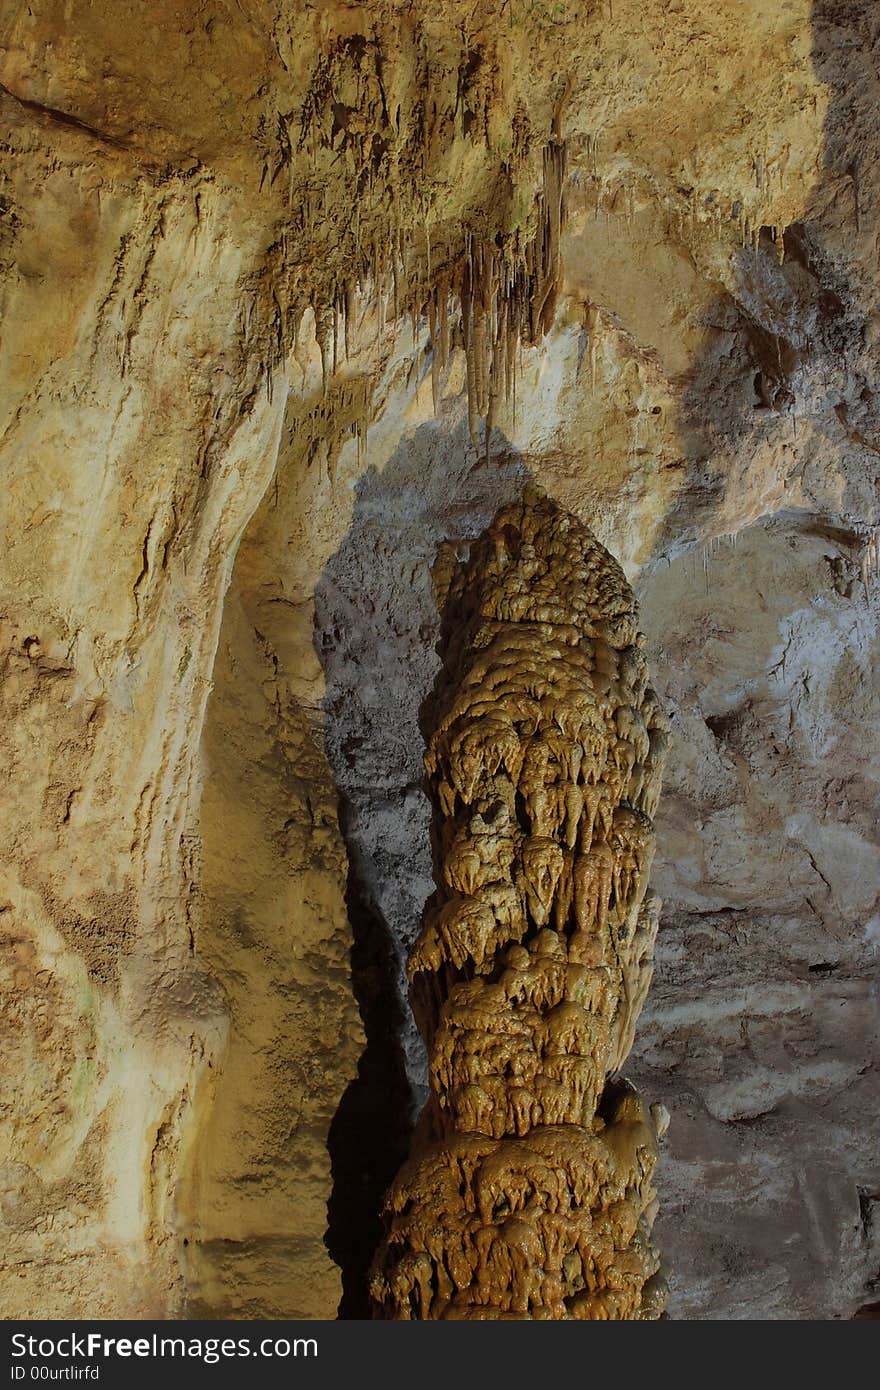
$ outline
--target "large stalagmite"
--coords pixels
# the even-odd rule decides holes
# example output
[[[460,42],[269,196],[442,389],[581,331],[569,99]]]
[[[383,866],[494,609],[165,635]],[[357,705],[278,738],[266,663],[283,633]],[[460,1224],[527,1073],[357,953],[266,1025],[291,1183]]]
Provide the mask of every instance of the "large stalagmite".
[[[413,1008],[429,1048],[431,1092],[412,1149],[386,1200],[387,1233],[375,1263],[371,1288],[378,1316],[396,1318],[652,1319],[663,1311],[665,1285],[650,1235],[656,1205],[652,1176],[666,1116],[619,1077],[650,980],[659,903],[646,895],[666,732],[647,674],[634,598],[618,564],[576,518],[530,487],[521,502],[501,511],[462,567],[442,553],[435,574],[446,632],[442,683],[435,700],[426,763],[434,805],[439,888],[409,962]]]

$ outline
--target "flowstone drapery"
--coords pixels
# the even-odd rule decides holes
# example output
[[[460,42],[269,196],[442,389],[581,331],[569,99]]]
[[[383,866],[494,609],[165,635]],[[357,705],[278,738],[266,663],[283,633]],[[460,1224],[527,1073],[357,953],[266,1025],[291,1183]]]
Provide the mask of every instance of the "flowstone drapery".
[[[436,699],[426,762],[433,802],[438,889],[409,962],[413,1009],[429,1050],[431,1091],[408,1159],[386,1197],[386,1231],[370,1280],[376,1315],[384,1318],[645,1319],[661,1315],[666,1287],[650,1237],[656,1206],[652,1175],[667,1115],[618,1077],[650,982],[659,901],[646,895],[666,734],[664,719],[648,681],[634,598],[619,565],[578,520],[531,487],[520,503],[502,510],[461,566],[450,549],[439,556],[435,576],[445,631],[443,677]]]

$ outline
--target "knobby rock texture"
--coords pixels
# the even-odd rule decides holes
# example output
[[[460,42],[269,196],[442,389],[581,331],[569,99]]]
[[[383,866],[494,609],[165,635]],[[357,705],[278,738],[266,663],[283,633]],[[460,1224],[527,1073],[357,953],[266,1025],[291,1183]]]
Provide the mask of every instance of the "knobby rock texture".
[[[320,0],[29,0],[0,14],[0,767],[0,1069],[0,1305],[9,1316],[368,1317],[368,1270],[382,1233],[380,1211],[429,1092],[427,1056],[407,1006],[406,962],[435,886],[422,724],[445,644],[432,572],[441,542],[462,555],[532,478],[615,555],[639,599],[650,664],[671,731],[652,882],[663,899],[652,988],[626,1070],[675,1116],[656,1175],[671,1317],[850,1317],[880,1290],[878,1037],[878,589],[875,570],[880,444],[880,140],[877,8],[866,0],[717,0]]]
[[[387,1204],[388,1231],[371,1284],[379,1315],[397,1318],[654,1318],[663,1310],[665,1286],[650,1236],[656,1205],[652,1176],[658,1152],[654,1117],[626,1082],[605,1083],[623,1064],[649,984],[660,904],[646,894],[667,729],[648,677],[632,592],[619,566],[575,518],[529,487],[522,503],[501,511],[462,568],[446,553],[436,567],[448,642],[426,763],[435,808],[440,887],[409,962],[414,1009],[429,1052],[430,1099],[418,1127],[415,1151],[391,1188]]]

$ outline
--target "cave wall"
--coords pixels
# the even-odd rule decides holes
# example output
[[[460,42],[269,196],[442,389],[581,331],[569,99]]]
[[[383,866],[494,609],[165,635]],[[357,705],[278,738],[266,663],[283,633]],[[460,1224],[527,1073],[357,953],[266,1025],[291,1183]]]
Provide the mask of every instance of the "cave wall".
[[[371,1154],[362,1192],[351,1177],[380,1076],[392,1074],[403,1112],[419,1103],[425,1067],[400,999],[401,963],[431,886],[417,710],[437,671],[437,619],[428,572],[441,539],[464,547],[531,476],[594,529],[638,588],[654,671],[675,718],[675,774],[658,817],[657,883],[667,905],[658,943],[658,978],[636,1055],[638,1079],[676,1114],[659,1178],[674,1316],[848,1316],[876,1287],[876,950],[876,577],[878,452],[876,17],[871,6],[637,3],[544,5],[446,2],[426,17],[407,2],[292,7],[277,1],[101,5],[35,0],[0,19],[2,369],[3,888],[5,1078],[0,1185],[3,1307],[21,1315],[333,1314],[348,1287],[351,1311],[376,1224],[377,1193],[395,1168],[403,1133]],[[569,177],[554,328],[520,355],[515,401],[498,401],[488,451],[469,442],[466,355],[455,342],[434,400],[426,286],[459,280],[474,238],[529,239],[545,148],[556,128],[565,139]]]
[[[249,255],[247,221],[225,191],[173,177],[158,187],[74,126],[55,123],[50,141],[4,97],[13,149],[6,171],[5,229],[20,252],[5,250],[3,592],[4,930],[10,979],[3,1181],[8,1285],[3,1305],[12,1313],[144,1314],[178,1306],[182,1283],[171,1213],[186,1141],[186,1117],[227,1028],[221,987],[195,954],[194,919],[200,848],[197,805],[202,776],[198,748],[234,546],[272,473],[283,411],[263,390],[242,404],[257,371],[244,352],[239,322]]]
[[[869,1296],[877,1275],[877,1234],[870,1217],[877,1147],[876,762],[872,761],[878,738],[877,605],[863,591],[852,536],[809,513],[780,513],[716,548],[703,566],[680,560],[642,579],[644,616],[672,724],[655,880],[664,897],[664,920],[651,997],[638,1035],[633,1070],[643,1086],[663,1074],[663,1099],[677,1117],[664,1152],[659,1236],[669,1253],[678,1316],[845,1317]]]

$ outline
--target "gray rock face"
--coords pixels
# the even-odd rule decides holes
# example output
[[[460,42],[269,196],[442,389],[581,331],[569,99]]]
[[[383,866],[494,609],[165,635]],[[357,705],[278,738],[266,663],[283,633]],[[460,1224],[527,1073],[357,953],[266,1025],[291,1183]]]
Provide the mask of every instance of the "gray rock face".
[[[880,1080],[878,1076],[878,854],[876,809],[880,715],[876,678],[878,647],[877,600],[853,575],[853,538],[801,514],[759,524],[714,552],[705,569],[679,561],[642,575],[643,624],[650,635],[653,668],[673,729],[658,828],[659,846],[653,881],[665,901],[652,990],[638,1033],[631,1067],[641,1086],[658,1093],[674,1115],[660,1176],[661,1210],[657,1232],[672,1274],[671,1316],[756,1318],[845,1317],[871,1299],[880,1277],[880,1236],[874,1216],[880,1148]]]

